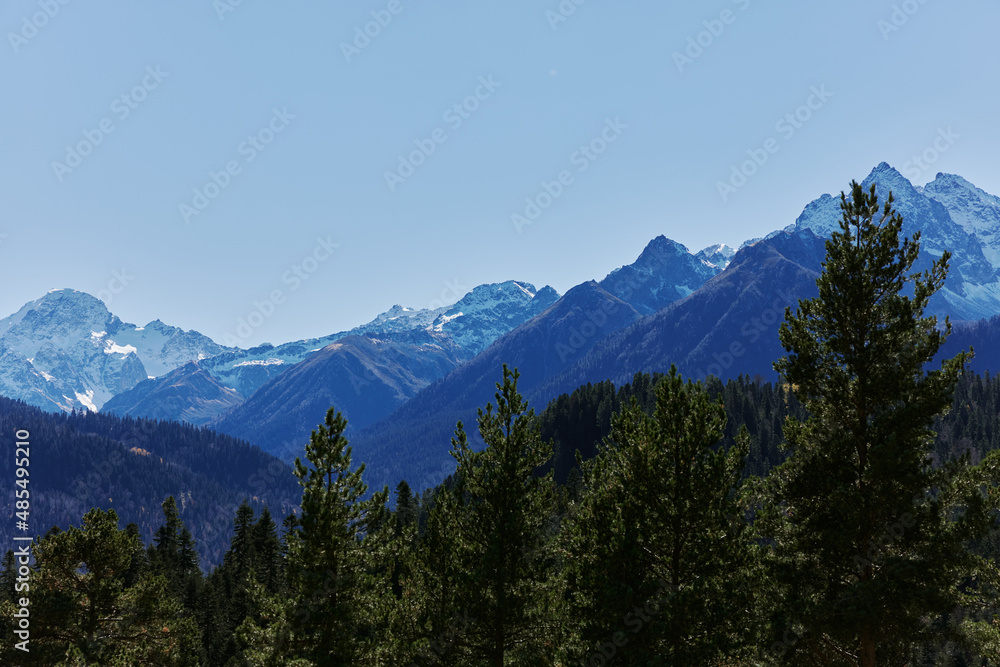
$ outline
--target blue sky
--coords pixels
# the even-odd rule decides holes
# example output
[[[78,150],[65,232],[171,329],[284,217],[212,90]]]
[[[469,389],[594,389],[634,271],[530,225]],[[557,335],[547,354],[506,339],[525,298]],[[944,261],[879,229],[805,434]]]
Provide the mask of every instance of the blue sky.
[[[941,171],[960,174],[988,192],[1000,193],[996,27],[1000,8],[988,0],[806,3],[723,0],[694,3],[509,0],[462,5],[406,0],[367,0],[349,3],[186,0],[177,4],[70,0],[7,0],[0,9],[0,202],[0,317],[58,286],[99,294],[121,318],[141,325],[155,318],[222,339],[258,308],[267,316],[243,344],[276,343],[351,328],[397,303],[418,308],[454,300],[476,284],[514,279],[565,289],[633,260],[651,238],[661,233],[696,250],[718,241],[735,245],[791,223],[811,199],[844,188],[884,159],[921,185]],[[722,195],[717,184],[755,154],[754,174]],[[930,165],[910,161],[931,148],[942,131],[952,137]]]

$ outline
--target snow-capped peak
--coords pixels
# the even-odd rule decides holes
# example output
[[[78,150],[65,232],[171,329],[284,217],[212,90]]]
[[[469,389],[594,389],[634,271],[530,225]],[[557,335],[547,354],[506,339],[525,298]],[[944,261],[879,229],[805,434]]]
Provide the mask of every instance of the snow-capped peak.
[[[725,244],[717,244],[706,247],[694,255],[708,264],[721,270],[726,268],[736,253],[734,249]]]

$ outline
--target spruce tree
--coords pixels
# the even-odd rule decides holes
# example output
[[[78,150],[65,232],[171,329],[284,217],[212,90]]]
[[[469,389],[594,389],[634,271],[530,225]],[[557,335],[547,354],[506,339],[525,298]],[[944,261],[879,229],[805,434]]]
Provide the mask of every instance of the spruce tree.
[[[180,512],[173,496],[169,496],[162,504],[164,524],[158,528],[154,535],[154,544],[148,548],[149,569],[155,574],[163,575],[167,580],[173,595],[184,602],[189,609],[194,609],[196,593],[201,583],[201,571],[199,567],[199,560],[192,535],[180,517]]]
[[[268,592],[275,594],[284,590],[284,560],[281,541],[278,536],[277,527],[267,506],[265,506],[252,530],[252,536],[256,561],[256,571],[258,580]]]
[[[443,485],[424,495],[423,506],[430,508],[423,533],[418,542],[401,562],[400,585],[402,589],[398,611],[404,622],[414,629],[409,633],[402,633],[409,645],[408,657],[415,665],[438,665],[442,667],[459,667],[469,664],[472,616],[470,611],[463,607],[463,584],[468,574],[467,552],[459,547],[463,544],[460,521],[464,498],[452,488]]]
[[[769,502],[758,518],[762,533],[773,541],[774,578],[787,600],[774,618],[775,653],[803,664],[906,665],[917,645],[942,639],[932,622],[962,603],[961,585],[970,583],[979,566],[963,545],[989,526],[983,497],[971,481],[975,474],[965,459],[934,468],[930,460],[934,419],[949,410],[954,387],[969,357],[966,352],[942,361],[938,369],[924,370],[935,358],[950,331],[950,322],[923,315],[929,300],[944,284],[950,255],[946,252],[925,272],[910,272],[919,254],[919,232],[900,241],[903,219],[893,208],[892,193],[880,208],[874,184],[868,192],[852,181],[850,197],[842,193],[840,229],[827,242],[818,298],[800,301],[796,313],[787,308],[779,336],[788,355],[774,365],[810,414],[807,420],[788,419],[783,430],[792,456],[768,478]]]

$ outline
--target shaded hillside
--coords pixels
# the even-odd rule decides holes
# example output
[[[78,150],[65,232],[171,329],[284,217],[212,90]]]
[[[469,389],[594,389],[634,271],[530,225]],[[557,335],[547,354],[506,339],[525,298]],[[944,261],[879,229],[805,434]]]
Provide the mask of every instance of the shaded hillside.
[[[286,460],[292,460],[301,453],[312,429],[322,422],[328,408],[333,405],[346,416],[353,429],[362,428],[387,415],[432,382],[444,376],[467,357],[447,335],[428,331],[413,331],[382,335],[349,336],[330,344],[266,383],[245,402],[212,423],[213,428],[248,441]]]
[[[702,378],[710,374],[725,379],[744,374],[775,378],[771,363],[783,353],[777,338],[777,331],[786,306],[794,306],[798,299],[816,295],[815,282],[824,251],[824,241],[807,231],[794,234],[781,234],[740,250],[726,270],[709,281],[697,292],[653,315],[641,319],[596,344],[584,358],[539,389],[534,397],[543,401],[589,382],[609,379],[620,385],[639,372],[664,372],[673,362],[685,376]]]
[[[30,534],[40,535],[56,524],[62,528],[78,523],[85,512],[94,507],[116,510],[123,524],[138,523],[141,537],[148,542],[162,521],[161,502],[171,494],[176,498],[183,519],[194,536],[204,564],[217,564],[228,546],[235,509],[245,497],[258,509],[267,504],[275,516],[282,517],[298,505],[302,493],[288,466],[253,446],[225,435],[187,425],[90,413],[52,414],[0,396],[0,429],[6,445],[13,447],[14,434],[21,429],[30,431]],[[4,487],[3,515],[0,519],[0,540],[9,545],[14,532],[15,488],[11,482]],[[0,457],[0,475],[7,480],[15,480],[13,455]]]
[[[240,404],[244,399],[238,392],[221,384],[197,362],[191,362],[162,377],[142,381],[134,387],[109,399],[102,408],[100,412],[122,416],[140,416],[145,418],[182,421],[195,425],[202,425]]]
[[[631,306],[591,281],[573,288],[548,310],[499,339],[485,351],[422,391],[387,418],[354,435],[352,439],[356,460],[368,462],[368,483],[376,488],[407,476],[415,488],[421,489],[439,484],[453,467],[449,451],[450,438],[457,421],[463,420],[472,440],[478,440],[475,424],[476,410],[492,400],[504,363],[521,370],[520,388],[526,394],[585,354],[595,343],[608,334],[636,320],[640,316]]]

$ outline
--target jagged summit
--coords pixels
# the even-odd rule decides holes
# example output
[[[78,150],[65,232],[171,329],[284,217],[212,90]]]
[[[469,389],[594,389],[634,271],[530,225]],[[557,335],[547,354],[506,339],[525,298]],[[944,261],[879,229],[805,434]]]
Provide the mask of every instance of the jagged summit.
[[[168,326],[157,320],[143,328],[126,323],[110,312],[102,301],[87,293],[67,288],[52,290],[0,321],[0,394],[49,410],[68,410],[80,408],[96,411],[111,397],[154,375],[161,375],[191,360],[213,356],[226,350],[201,334]]]
[[[935,179],[919,190],[925,195],[942,204],[948,211],[952,219],[967,232],[977,237],[983,244],[983,253],[995,268],[1000,269],[1000,197],[988,193],[958,175],[938,173]]]
[[[646,315],[658,311],[677,300],[686,297],[712,277],[721,271],[720,267],[690,253],[684,245],[660,235],[649,242],[634,263],[615,269],[599,285],[613,295],[628,303],[641,314]]]
[[[712,265],[722,270],[726,268],[736,253],[736,250],[725,244],[715,244],[705,248],[698,252],[695,256]]]

